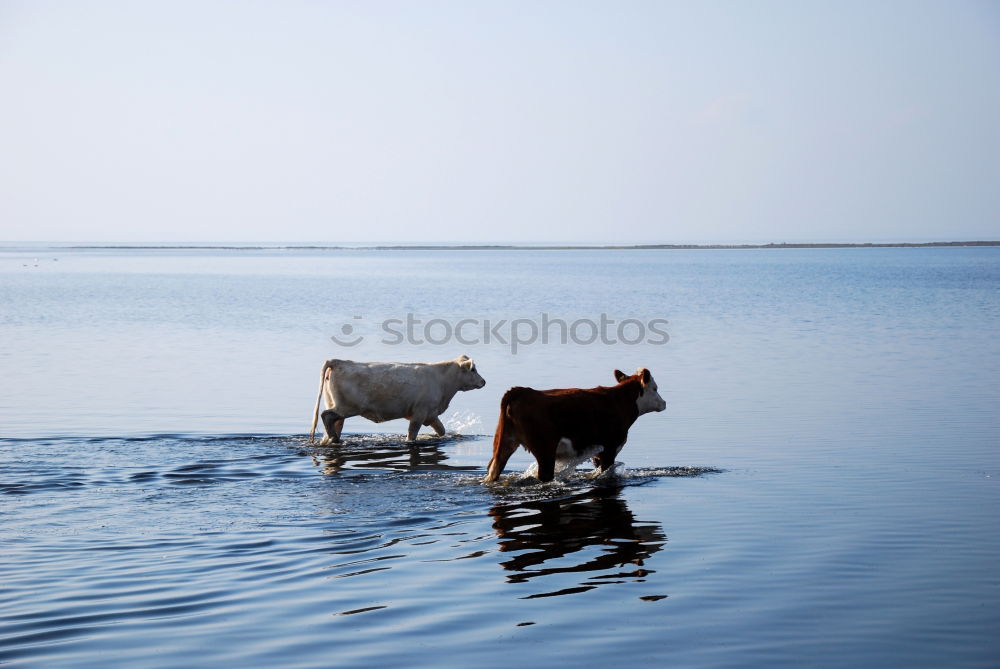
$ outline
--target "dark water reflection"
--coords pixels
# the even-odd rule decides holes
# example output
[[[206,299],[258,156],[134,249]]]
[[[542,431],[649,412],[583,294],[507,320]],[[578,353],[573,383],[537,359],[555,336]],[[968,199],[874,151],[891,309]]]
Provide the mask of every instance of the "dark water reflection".
[[[546,486],[515,473],[507,475],[500,486],[483,488],[479,483],[482,467],[450,463],[451,457],[445,449],[469,437],[453,435],[439,439],[425,439],[415,446],[403,443],[394,435],[363,434],[350,436],[341,444],[324,447],[309,446],[307,450],[316,468],[326,476],[353,475],[366,470],[431,474],[430,483],[446,483],[466,492],[466,500],[502,498],[488,508],[488,519],[498,540],[495,550],[504,558],[498,563],[507,573],[506,582],[519,585],[537,579],[548,584],[547,578],[579,573],[585,579],[570,586],[522,596],[527,599],[585,592],[603,584],[642,582],[653,571],[645,569],[645,561],[664,546],[667,540],[660,523],[638,521],[623,497],[624,486],[644,483],[658,476],[695,476],[715,470],[682,468],[630,474],[594,483],[584,475],[576,475]],[[381,493],[379,499],[398,500],[399,493]],[[390,518],[397,510],[386,508],[382,515]],[[490,551],[477,551],[475,557],[486,555]],[[448,473],[470,474],[456,477]]]
[[[489,510],[500,552],[511,556],[499,563],[508,572],[507,579],[509,583],[521,583],[541,577],[573,573],[588,574],[599,573],[573,587],[533,594],[525,598],[545,597],[583,592],[607,583],[642,582],[651,572],[644,568],[645,561],[664,546],[667,540],[659,523],[638,522],[621,495],[621,487],[599,487],[562,498],[498,504]]]
[[[473,471],[478,468],[474,465],[448,465],[449,455],[441,449],[469,438],[455,435],[432,439],[422,439],[418,444],[408,444],[401,442],[401,435],[366,434],[362,435],[347,435],[341,444],[320,447],[310,444],[306,449],[321,472],[327,475],[333,475],[345,470],[360,469],[375,469],[401,471]]]

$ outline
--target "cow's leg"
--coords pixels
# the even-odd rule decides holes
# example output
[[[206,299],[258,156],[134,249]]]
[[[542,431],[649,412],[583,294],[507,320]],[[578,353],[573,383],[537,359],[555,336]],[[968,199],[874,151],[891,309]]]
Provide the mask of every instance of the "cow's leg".
[[[407,442],[411,443],[416,441],[419,430],[422,425],[422,421],[418,419],[410,419],[408,429]]]
[[[324,428],[325,435],[323,440],[321,441],[321,445],[326,445],[330,443],[339,443],[341,430],[343,426],[344,417],[332,409],[329,409],[322,412],[321,416]]]
[[[609,445],[603,447],[602,451],[592,459],[596,469],[599,469],[602,473],[613,469],[615,458],[620,449],[621,448]]]
[[[504,469],[509,459],[517,449],[520,444],[517,438],[513,436],[513,431],[510,427],[506,427],[499,437],[495,437],[493,456],[488,465],[487,470],[487,474],[482,481],[487,482],[492,482],[497,480]]]
[[[538,479],[542,482],[548,482],[553,480],[555,471],[555,462],[556,460],[554,451],[544,451],[536,454],[537,468]]]
[[[444,436],[446,432],[440,418],[436,417],[431,421],[429,422],[429,426],[434,429],[438,437]]]
[[[511,445],[504,444],[494,449],[494,453],[487,467],[487,474],[484,478],[484,482],[492,482],[497,480],[504,469],[509,459],[517,449],[518,445],[516,442]]]
[[[559,439],[550,440],[536,437],[523,440],[524,447],[535,457],[537,465],[536,477],[543,482],[550,482],[554,477],[555,471],[556,457]]]

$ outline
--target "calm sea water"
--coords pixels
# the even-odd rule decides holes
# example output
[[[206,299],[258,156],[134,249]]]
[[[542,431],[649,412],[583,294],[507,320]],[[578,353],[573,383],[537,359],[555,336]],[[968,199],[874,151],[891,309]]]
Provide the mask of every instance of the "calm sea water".
[[[530,666],[838,667],[845,666],[994,667],[1000,665],[1000,248],[685,251],[117,250],[9,247],[0,253],[0,662],[29,666],[506,666],[515,661]],[[510,386],[560,387],[610,384],[614,368],[630,371],[650,367],[668,404],[666,412],[641,417],[620,456],[619,476],[531,485],[518,477],[532,459],[515,455],[500,485],[481,486],[500,395]],[[488,386],[456,396],[445,418],[449,436],[402,445],[405,423],[348,419],[345,445],[321,449],[306,439],[323,359],[438,360],[473,355]],[[666,319],[667,343],[560,343],[557,337],[518,348],[482,337],[481,323],[541,318],[567,321]],[[461,342],[388,344],[383,322],[409,315],[421,321],[473,319]],[[347,325],[357,346],[338,346]],[[427,333],[441,341],[446,326],[438,322]]]

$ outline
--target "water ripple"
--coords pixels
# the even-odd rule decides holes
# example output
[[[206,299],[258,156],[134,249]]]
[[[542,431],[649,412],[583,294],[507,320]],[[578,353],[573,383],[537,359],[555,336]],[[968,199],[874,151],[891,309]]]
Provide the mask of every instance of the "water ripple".
[[[2,517],[5,559],[0,566],[0,662],[23,660],[71,666],[111,656],[157,666],[247,661],[233,641],[247,637],[243,647],[268,655],[250,635],[288,638],[290,645],[311,644],[343,634],[326,625],[358,617],[417,635],[454,618],[447,608],[469,600],[548,601],[642,583],[654,570],[638,567],[664,548],[667,539],[659,523],[637,519],[620,491],[666,477],[696,477],[716,470],[680,468],[636,469],[614,480],[591,480],[584,471],[552,485],[481,485],[482,467],[448,464],[454,447],[483,437],[423,441],[416,449],[384,435],[359,435],[340,447],[317,447],[297,437],[155,435],[151,437],[3,442],[0,487],[9,502]],[[139,636],[153,635],[168,649],[151,661],[140,649]],[[88,464],[67,463],[66,452],[86,458]],[[511,608],[509,627],[524,620]]]

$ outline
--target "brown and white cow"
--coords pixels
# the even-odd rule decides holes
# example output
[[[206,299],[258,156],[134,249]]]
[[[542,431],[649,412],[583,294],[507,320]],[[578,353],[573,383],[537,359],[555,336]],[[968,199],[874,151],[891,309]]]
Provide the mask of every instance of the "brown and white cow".
[[[604,472],[612,467],[616,456],[626,442],[628,430],[640,414],[665,410],[666,403],[657,391],[657,386],[648,369],[642,368],[629,377],[617,369],[613,372],[618,385],[607,387],[540,390],[523,387],[514,387],[507,391],[501,400],[500,415],[494,439],[493,453],[484,482],[496,481],[511,456],[521,444],[536,458],[538,478],[543,482],[553,480],[558,462],[560,471],[575,466],[587,458],[593,457],[595,467]]]

